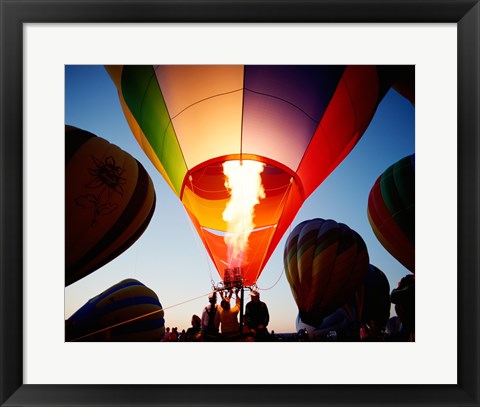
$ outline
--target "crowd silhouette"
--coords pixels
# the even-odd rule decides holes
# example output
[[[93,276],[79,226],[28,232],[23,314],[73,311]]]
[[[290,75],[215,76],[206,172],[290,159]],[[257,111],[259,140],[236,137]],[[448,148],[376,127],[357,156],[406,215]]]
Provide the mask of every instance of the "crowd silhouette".
[[[367,318],[360,320],[351,316],[347,307],[343,307],[322,320],[319,326],[313,327],[297,322],[298,331],[294,333],[276,333],[267,329],[270,317],[267,305],[260,300],[260,293],[253,289],[250,294],[250,300],[245,307],[245,313],[240,323],[239,316],[241,312],[242,300],[237,289],[235,293],[235,305],[230,304],[233,296],[233,291],[220,291],[221,303],[217,305],[217,292],[211,293],[208,298],[209,304],[202,310],[202,316],[192,315],[190,328],[179,333],[177,327],[167,327],[163,341],[176,342],[225,341],[260,342],[280,341],[287,342],[353,342],[357,341],[374,342],[415,342],[415,279],[414,275],[408,275],[400,280],[397,287],[391,291],[388,302],[383,304],[382,308],[393,306],[397,315],[389,317],[390,312],[371,312],[365,313]]]

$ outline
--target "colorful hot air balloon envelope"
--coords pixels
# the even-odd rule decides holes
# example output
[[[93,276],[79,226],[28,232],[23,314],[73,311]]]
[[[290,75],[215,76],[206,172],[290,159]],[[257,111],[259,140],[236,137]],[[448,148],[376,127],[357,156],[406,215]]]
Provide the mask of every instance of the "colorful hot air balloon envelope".
[[[397,78],[392,86],[394,90],[404,97],[409,100],[412,105],[415,106],[415,65],[405,65],[397,69],[398,74]]]
[[[285,245],[284,256],[285,273],[295,300],[297,304],[302,321],[313,326],[319,326],[324,318],[341,307],[353,297],[356,289],[360,286],[368,272],[369,264],[369,256],[365,243],[359,234],[344,224],[331,220],[326,220],[318,218],[302,222],[295,227],[288,237]]]
[[[380,333],[385,327],[390,316],[390,287],[387,278],[383,272],[375,266],[369,265],[368,272],[362,283],[355,292],[352,298],[336,311],[324,318],[319,326],[313,326],[306,324],[298,314],[296,322],[296,330],[306,329],[311,340],[347,340],[352,341],[359,340],[359,328],[362,323],[366,323],[373,327],[372,322]]]
[[[182,202],[221,277],[225,277],[225,270],[239,268],[246,286],[254,284],[279,241],[305,200],[351,151],[367,128],[379,103],[392,84],[395,69],[387,66],[262,66],[240,65],[205,66],[110,66],[106,68],[117,87],[120,101],[131,130],[147,155]],[[236,194],[247,189],[250,194],[246,205],[246,193]]]
[[[368,200],[368,218],[374,233],[384,248],[404,266],[413,273],[415,273],[415,155],[413,154],[400,160],[388,168],[376,181],[370,192]]]
[[[390,286],[387,277],[380,269],[375,266],[370,264],[368,272],[362,284],[355,294],[355,303],[360,317],[360,321],[369,324],[374,323],[378,329],[383,330],[385,327],[389,318],[391,305],[390,298]]]
[[[144,232],[150,221],[155,209],[155,193],[152,181],[143,166],[129,154],[106,140],[86,131],[66,125],[65,133],[65,286],[69,285],[93,272],[118,256],[131,246]]]
[[[70,317],[66,322],[66,341],[74,341],[160,341],[164,335],[164,311],[156,293],[135,279],[126,279],[113,286],[90,300]]]

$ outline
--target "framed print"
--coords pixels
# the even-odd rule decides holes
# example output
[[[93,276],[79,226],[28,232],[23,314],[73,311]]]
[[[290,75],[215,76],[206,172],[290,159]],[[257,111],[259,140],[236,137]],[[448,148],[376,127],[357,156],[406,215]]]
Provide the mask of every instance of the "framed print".
[[[236,2],[89,2],[77,1],[28,3],[0,0],[2,13],[1,80],[1,287],[1,401],[2,405],[335,405],[479,405],[478,344],[478,180],[480,7],[477,1],[396,2],[392,1]],[[147,118],[136,115],[135,105],[154,99],[151,88],[133,85],[124,78],[141,78],[154,63],[162,95],[172,115],[166,120],[173,122],[184,110],[174,113],[177,94],[203,88],[208,75],[229,82],[250,80],[249,91],[262,74],[271,84],[294,70],[306,84],[299,93],[303,98],[316,83],[306,80],[320,69],[328,78],[349,74],[362,80],[345,79],[345,93],[353,101],[358,90],[384,85],[369,81],[369,71],[386,67],[378,77],[388,78],[392,67],[415,67],[413,99],[405,100],[412,137],[403,136],[401,145],[390,145],[399,157],[413,149],[415,168],[414,260],[397,257],[389,242],[381,245],[411,272],[417,269],[415,292],[417,329],[408,333],[408,341],[387,343],[302,341],[316,321],[300,302],[284,295],[279,302],[257,286],[271,308],[271,329],[276,329],[275,311],[289,304],[288,330],[294,334],[292,343],[240,343],[164,344],[113,340],[126,332],[96,325],[94,341],[82,342],[92,331],[80,331],[72,315],[84,303],[103,299],[110,282],[74,301],[75,294],[68,287],[85,275],[64,274],[70,251],[65,249],[72,217],[65,213],[64,198],[71,185],[62,165],[80,151],[80,146],[64,147],[65,124],[80,125],[76,112],[95,111],[99,121],[86,131],[124,132],[120,127],[107,130],[105,123],[113,119],[101,104],[109,103],[92,84],[81,81],[87,71],[104,76],[119,108],[136,136],[152,163],[139,160],[153,178],[154,165],[166,180],[166,189],[177,191],[222,280],[221,293],[233,287],[229,277],[252,281],[247,287],[255,298],[257,285],[248,268],[227,265],[216,234],[220,228],[195,207],[213,194],[198,174],[215,174],[222,161],[245,160],[222,152],[223,145],[211,147],[219,152],[204,158],[202,142],[188,151],[181,130],[190,124],[176,120],[178,151],[167,141],[160,147],[149,143]],[[260,112],[271,112],[275,103],[296,97],[298,88],[266,105],[254,98],[266,92],[259,87],[240,103],[233,96],[217,107],[218,119],[227,122],[230,103],[242,109],[242,133],[230,126],[227,136],[212,137],[212,129],[203,125],[204,110],[192,119],[202,139],[221,144],[238,131],[252,163],[269,156],[271,148],[249,132],[249,123],[264,123]],[[88,223],[97,225],[102,215],[118,209],[112,197],[127,194],[127,178],[118,158],[97,159],[94,153],[85,153],[90,165],[85,186],[105,189],[105,194],[72,193],[78,206],[89,208]],[[298,146],[279,136],[286,152],[266,161],[260,170],[273,175],[277,189],[284,178],[301,192],[317,188],[289,170]],[[156,188],[156,198],[144,188],[142,205],[130,210],[131,215],[144,216],[135,227],[146,231],[155,199],[157,213],[167,207],[170,195]],[[161,264],[138,253],[124,263],[111,262],[134,276],[140,264],[155,270]],[[186,245],[175,260],[179,268],[202,268],[194,253],[196,249]],[[175,302],[192,301],[193,294],[171,297],[166,288],[158,298],[172,315]],[[160,227],[180,227],[186,218],[165,210]],[[279,123],[277,134],[288,133],[297,119],[285,114],[275,113]],[[289,284],[279,272],[282,263],[265,286],[277,284],[277,276],[288,291],[297,285],[290,269]],[[268,218],[255,233],[273,233],[283,225]],[[351,119],[358,127],[368,102],[363,102]],[[155,283],[154,278],[144,282],[121,281],[137,290]],[[168,233],[162,242],[165,248],[184,237]],[[282,241],[274,256],[283,263],[283,246],[292,248],[294,243]],[[152,335],[164,334],[164,319],[158,318]],[[184,159],[189,170],[182,179],[175,168]],[[348,112],[342,110],[334,120],[349,126]],[[152,152],[158,148],[176,159],[173,164]],[[100,263],[113,259],[120,251],[117,246],[114,254],[99,254]],[[201,308],[211,290],[198,290]],[[171,280],[186,291],[189,280]],[[257,255],[260,263],[272,255],[273,251]],[[322,339],[337,337],[339,331],[329,331]],[[314,116],[306,102],[302,114]],[[361,159],[365,171],[375,164]],[[144,250],[161,252],[155,243]],[[195,76],[180,73],[186,65]],[[207,64],[212,72],[198,76]],[[295,213],[293,203],[283,213]],[[127,240],[138,238],[137,228]],[[309,156],[308,147],[298,157]],[[234,95],[233,88],[220,94]],[[335,169],[337,157],[328,166]],[[204,78],[196,83],[187,78]]]

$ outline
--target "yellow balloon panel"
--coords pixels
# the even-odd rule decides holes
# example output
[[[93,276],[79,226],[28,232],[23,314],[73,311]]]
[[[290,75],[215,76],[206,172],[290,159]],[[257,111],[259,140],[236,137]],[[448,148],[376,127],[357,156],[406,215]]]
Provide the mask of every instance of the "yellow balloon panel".
[[[204,199],[192,192],[189,188],[185,188],[182,199],[183,204],[196,218],[199,224],[204,227],[221,231],[227,231],[227,223],[222,219],[222,214],[226,206],[229,199],[215,200]]]
[[[208,99],[233,92],[240,91],[243,87],[244,67],[241,65],[220,65],[216,66],[202,65],[199,66],[187,65],[180,66],[176,65],[162,65],[154,67],[155,73],[171,118],[174,118],[184,110],[195,104],[199,103]]]
[[[242,91],[234,92],[205,100],[188,108],[172,120],[173,125],[187,168],[190,169],[212,158],[241,152],[242,114]]]

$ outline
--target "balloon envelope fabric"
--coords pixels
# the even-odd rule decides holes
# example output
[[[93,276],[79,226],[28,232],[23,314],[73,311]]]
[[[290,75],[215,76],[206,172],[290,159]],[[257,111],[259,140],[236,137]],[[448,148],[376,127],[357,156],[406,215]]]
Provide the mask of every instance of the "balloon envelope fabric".
[[[285,273],[299,310],[301,320],[307,324],[318,327],[324,318],[338,309],[353,297],[356,289],[360,286],[368,272],[369,264],[369,256],[365,243],[359,234],[344,224],[335,221],[318,218],[302,222],[295,227],[289,235],[285,244],[284,257]]]
[[[404,266],[413,273],[415,273],[415,155],[413,154],[400,160],[385,170],[376,181],[370,192],[368,200],[368,218],[374,233],[384,248]]]
[[[356,341],[359,337],[358,333],[359,331],[360,322],[354,317],[343,307],[342,307],[325,317],[319,326],[312,326],[302,321],[300,314],[297,316],[296,323],[296,331],[306,330],[310,340],[321,341]]]
[[[361,323],[373,323],[381,330],[385,329],[390,313],[390,287],[387,278],[383,272],[375,266],[370,264],[367,274],[359,288],[356,290],[354,296],[340,308],[324,318],[319,326],[311,326],[303,322],[299,314],[296,321],[296,330],[306,329],[311,339],[328,339],[328,334],[335,330],[335,340],[358,340],[359,328]]]
[[[230,266],[229,249],[225,239],[229,229],[223,214],[230,196],[225,180],[223,165],[230,161],[262,163],[261,181],[265,196],[255,205],[254,224],[241,264],[246,285],[254,284],[275,248],[305,200],[351,151],[367,128],[381,100],[392,84],[396,73],[393,66],[270,66],[238,65],[132,66],[106,66],[118,90],[119,97],[126,119],[139,144],[183,204],[222,279],[226,265]]]
[[[397,79],[392,86],[397,92],[408,100],[409,100],[412,105],[415,106],[415,65],[406,65],[399,68],[398,73]]]
[[[154,213],[156,199],[153,184],[150,177],[142,165],[133,157],[118,147],[91,133],[71,126],[65,126],[65,133],[65,267],[65,286],[70,285],[106,264],[129,248],[144,232]]]
[[[93,341],[160,341],[164,335],[164,312],[157,296],[153,291],[135,279],[126,279],[113,286],[90,300],[70,317],[66,322],[66,340]]]
[[[390,286],[387,277],[380,269],[375,266],[370,264],[368,272],[361,286],[357,291],[355,295],[356,299],[356,306],[361,317],[361,321],[369,324],[373,321],[379,329],[384,329],[388,321],[390,314],[390,308],[391,304],[390,299]]]

